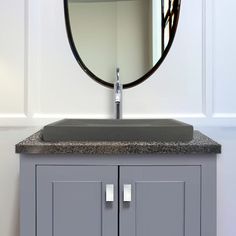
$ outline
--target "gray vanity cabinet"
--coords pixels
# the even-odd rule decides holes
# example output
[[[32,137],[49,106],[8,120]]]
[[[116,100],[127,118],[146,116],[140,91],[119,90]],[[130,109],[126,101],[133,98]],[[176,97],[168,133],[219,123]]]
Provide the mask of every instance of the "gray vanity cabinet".
[[[221,152],[221,146],[206,136],[195,130],[193,140],[189,142],[168,143],[146,142],[43,142],[41,138],[42,132],[38,132],[16,145],[16,151],[20,154],[20,236],[216,236],[216,170],[217,154]]]
[[[36,167],[36,192],[37,236],[72,236],[76,235],[91,236],[153,236],[157,235],[170,236],[182,236],[187,235],[196,236],[200,236],[200,191],[200,177],[201,173],[200,166],[105,166],[80,166],[40,165]]]
[[[117,202],[118,198],[117,197],[117,167],[111,166],[103,167],[105,166],[37,166],[37,236],[73,236],[77,235],[90,236],[117,236],[118,231],[117,226],[118,219]],[[114,201],[110,202],[106,202],[105,195],[105,189],[108,183],[114,185]]]

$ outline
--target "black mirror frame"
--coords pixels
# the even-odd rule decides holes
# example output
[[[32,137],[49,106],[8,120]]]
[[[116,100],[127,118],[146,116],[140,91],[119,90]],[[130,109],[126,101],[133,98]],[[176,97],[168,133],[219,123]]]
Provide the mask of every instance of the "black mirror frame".
[[[66,28],[68,38],[70,46],[74,56],[78,63],[84,71],[85,72],[94,80],[100,84],[106,87],[113,89],[114,85],[115,84],[111,83],[105,81],[98,77],[91,71],[88,68],[83,62],[77,50],[73,39],[70,22],[68,4],[68,0],[64,0],[64,13]],[[166,47],[163,52],[163,53],[161,57],[155,65],[144,75],[131,83],[123,84],[123,88],[126,89],[131,88],[143,82],[151,76],[159,67],[162,63],[166,57],[173,43],[176,33],[179,20],[179,19],[181,0],[175,0],[175,2],[174,6],[176,9],[176,13],[173,25],[173,32],[169,41]],[[165,0],[160,0],[163,1]]]

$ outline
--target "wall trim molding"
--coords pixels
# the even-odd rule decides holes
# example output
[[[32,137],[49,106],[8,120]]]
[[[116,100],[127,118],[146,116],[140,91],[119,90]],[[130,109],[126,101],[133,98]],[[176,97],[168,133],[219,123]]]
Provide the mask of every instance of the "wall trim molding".
[[[215,118],[225,118],[229,119],[232,118],[236,118],[236,113],[214,113],[212,117]]]
[[[205,66],[204,64],[205,70],[205,86],[204,90],[205,94],[205,113],[207,117],[212,117],[214,105],[214,90],[213,92],[214,86],[214,66],[213,62],[214,52],[213,39],[214,33],[213,29],[214,23],[214,10],[213,8],[214,4],[214,0],[203,0],[204,5],[203,16],[205,20],[205,25],[203,25],[204,43],[203,47],[205,50],[205,58],[203,59]]]
[[[207,34],[206,29],[207,19],[207,15],[206,0],[202,0],[202,111],[206,116],[207,112],[207,79],[206,81],[207,75],[207,67],[206,63],[207,57],[207,37],[206,39]]]
[[[0,113],[0,122],[2,118],[3,119],[8,119],[15,118],[13,119],[17,118],[19,119],[23,118],[27,118],[26,114],[22,113]]]
[[[32,117],[27,116],[24,114],[0,114],[0,127],[42,127],[47,124],[54,122],[58,120],[66,118],[79,119],[110,119],[113,117],[103,114],[36,114]],[[125,115],[124,119],[163,119],[167,118],[172,119],[176,119],[193,125],[196,129],[199,127],[236,127],[236,114],[227,114],[221,113],[223,114],[215,114],[214,117],[207,117],[203,114],[167,114],[163,115],[149,114],[131,114]]]
[[[28,114],[28,82],[29,84],[28,73],[29,69],[28,65],[28,61],[29,43],[29,13],[28,4],[28,0],[24,0],[24,41],[25,39],[24,46],[24,113],[27,114]]]
[[[134,114],[123,114],[123,118],[127,119],[131,119],[140,118],[138,119],[145,118],[150,118],[148,119],[157,118],[182,118],[203,118],[207,117],[203,114],[199,113],[176,113],[148,114],[140,114],[136,113]],[[108,118],[112,118],[112,113],[111,115],[109,114],[53,114],[47,113],[49,114],[41,113],[37,113],[33,115],[33,118],[46,119],[62,119],[66,117],[67,118],[82,118],[80,119],[87,118],[94,118],[94,117],[102,119],[102,118],[106,119]]]

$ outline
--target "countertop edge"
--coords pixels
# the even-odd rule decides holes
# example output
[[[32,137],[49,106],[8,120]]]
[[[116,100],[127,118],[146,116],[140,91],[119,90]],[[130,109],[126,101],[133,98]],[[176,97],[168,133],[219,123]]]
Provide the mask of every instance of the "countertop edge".
[[[43,142],[41,139],[41,130],[15,145],[15,152],[19,154],[79,154],[89,154],[93,155],[95,154],[112,155],[149,154],[221,154],[221,145],[216,142],[205,135],[198,131],[194,131],[194,139],[189,142],[133,142],[77,142],[54,142],[56,143]]]

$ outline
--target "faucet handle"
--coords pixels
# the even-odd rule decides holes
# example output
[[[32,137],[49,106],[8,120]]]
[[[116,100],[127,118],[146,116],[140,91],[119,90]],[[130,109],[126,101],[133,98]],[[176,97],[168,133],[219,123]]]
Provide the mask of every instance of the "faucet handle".
[[[120,82],[120,68],[118,66],[116,69],[116,82]]]
[[[115,93],[115,101],[116,103],[120,103],[121,101],[122,86],[120,82],[120,68],[117,67],[116,70],[116,81],[114,85]]]
[[[120,119],[121,118],[122,108],[122,84],[120,82],[120,70],[117,66],[116,71],[116,80],[114,84],[114,90],[115,106],[115,117],[116,119]]]

